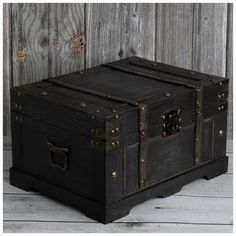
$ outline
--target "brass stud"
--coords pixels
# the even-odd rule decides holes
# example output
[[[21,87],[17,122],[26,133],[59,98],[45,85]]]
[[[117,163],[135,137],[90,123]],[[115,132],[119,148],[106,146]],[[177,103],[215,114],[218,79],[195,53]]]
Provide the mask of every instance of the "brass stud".
[[[170,118],[173,116],[170,114],[169,117]]]
[[[223,97],[225,97],[225,94],[223,93],[220,95]]]
[[[198,136],[196,139],[197,143],[199,140]]]
[[[141,110],[144,111],[146,109],[143,107],[141,107]]]
[[[200,162],[199,161],[198,157],[197,159],[196,157],[196,163]]]
[[[144,184],[144,180],[141,180],[141,184]]]
[[[218,98],[222,98],[222,95],[220,94],[219,93]]]
[[[200,114],[201,112],[202,111],[197,111],[197,114]]]
[[[117,172],[115,171],[112,172],[112,177],[115,178],[117,177]]]
[[[15,108],[17,109],[18,108],[18,104],[15,104]]]
[[[19,110],[23,109],[22,108],[21,104],[20,106],[19,104]]]
[[[164,116],[163,114],[162,119],[165,119],[165,115]]]
[[[221,107],[222,111],[224,108],[223,104]]]
[[[41,95],[46,96],[48,95],[47,91],[43,91],[42,90]]]
[[[221,82],[219,82],[219,85],[222,86],[224,84]]]
[[[112,142],[111,145],[114,146],[115,146],[115,142]]]
[[[140,126],[144,126],[144,125],[141,121]]]
[[[115,132],[115,130],[113,128],[111,131],[111,134],[114,134]]]
[[[119,127],[115,128],[116,132],[119,132],[119,128],[117,128]]]
[[[197,105],[200,105],[200,103],[201,102],[197,101]]]
[[[95,111],[98,113],[101,111],[98,109]]]
[[[115,118],[118,119],[119,119],[119,115],[116,115]]]
[[[144,159],[141,159],[141,163],[144,163]]]
[[[216,108],[219,110],[217,111],[221,111],[221,107]]]
[[[166,127],[166,124],[164,122],[162,126],[165,127]]]
[[[165,95],[167,97],[169,97],[171,94],[168,92],[166,92]]]
[[[143,132],[142,130],[141,135],[144,136],[145,134],[144,130]]]
[[[116,141],[116,145],[119,145],[121,143],[118,141]]]
[[[182,126],[179,126],[180,131],[182,128]]]
[[[15,120],[18,121],[19,119],[18,115],[17,117],[16,115]]]
[[[80,103],[80,107],[86,107],[86,103],[82,102]]]
[[[179,122],[183,121],[181,120],[183,119],[179,118]]]
[[[177,111],[179,115],[181,111],[180,110],[179,108]]]
[[[222,136],[224,135],[224,131],[223,130],[219,130],[219,135]]]
[[[161,133],[164,135],[162,136],[166,136],[166,132]]]

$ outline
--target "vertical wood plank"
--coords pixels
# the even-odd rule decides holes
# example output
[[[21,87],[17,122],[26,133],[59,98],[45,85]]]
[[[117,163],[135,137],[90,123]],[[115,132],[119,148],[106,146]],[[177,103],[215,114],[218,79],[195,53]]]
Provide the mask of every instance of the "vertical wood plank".
[[[50,44],[49,53],[49,77],[56,76],[72,72],[77,71],[84,68],[84,50],[85,46],[84,27],[84,4],[80,3],[76,3],[64,4],[49,4],[49,40]]]
[[[120,4],[88,4],[86,8],[86,22],[87,34],[86,57],[87,67],[94,66],[103,63],[116,60],[130,56],[135,55],[154,60],[155,56],[155,4],[143,4],[139,3],[135,4],[128,4],[122,3]]]
[[[3,26],[3,43],[4,47],[3,48],[3,100],[4,98],[3,105],[3,135],[6,136],[10,135],[10,89],[12,85],[12,77],[11,50],[11,4],[4,3],[3,6],[3,21],[4,19]]]
[[[226,57],[226,77],[230,79],[229,88],[229,101],[228,120],[228,139],[233,139],[233,4],[231,3],[229,4],[227,4],[227,38]]]
[[[120,5],[121,9],[121,42],[120,57],[124,58],[135,55],[148,59],[153,60],[155,59],[155,4],[148,3],[144,3],[126,4],[123,3]]]
[[[193,68],[192,67],[192,42],[193,10],[193,4],[184,3],[182,4],[178,3],[176,4],[170,3],[172,4],[157,4],[156,7],[156,61],[157,61],[189,69]]]
[[[48,4],[39,4],[31,3],[33,4],[25,3],[26,4],[18,3],[14,3],[12,6],[12,47],[13,77],[13,86],[15,86],[40,80],[48,77]]]
[[[211,4],[206,3],[202,4],[194,4],[194,46],[193,69],[198,71],[216,75],[221,76],[225,76],[226,66],[226,42],[227,20],[227,4]]]
[[[120,4],[100,3],[99,4],[95,3],[86,4],[86,34],[87,38],[86,43],[86,67],[89,68],[93,66],[115,60],[119,60],[120,56],[119,55],[121,35],[120,22]]]

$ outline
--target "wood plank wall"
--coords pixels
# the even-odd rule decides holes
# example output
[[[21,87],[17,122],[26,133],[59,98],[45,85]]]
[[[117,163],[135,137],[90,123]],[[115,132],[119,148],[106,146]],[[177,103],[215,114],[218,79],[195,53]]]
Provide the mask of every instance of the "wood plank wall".
[[[48,77],[55,76],[94,66],[106,62],[128,57],[134,55],[186,68],[230,78],[229,112],[228,125],[228,138],[232,138],[232,85],[233,81],[232,56],[233,41],[232,37],[233,21],[233,5],[229,3],[218,4],[210,3],[199,4],[195,3],[156,4],[152,3],[115,3],[85,4],[81,3],[57,4],[14,3],[10,4],[4,3],[4,10],[4,82],[4,135],[10,135],[10,126],[9,87],[40,80]]]

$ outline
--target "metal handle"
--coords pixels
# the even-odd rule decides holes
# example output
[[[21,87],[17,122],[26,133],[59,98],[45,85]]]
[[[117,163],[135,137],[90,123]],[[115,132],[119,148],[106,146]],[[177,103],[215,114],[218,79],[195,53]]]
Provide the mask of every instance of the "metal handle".
[[[66,170],[68,167],[68,161],[69,153],[69,149],[64,147],[58,147],[49,142],[47,144],[49,148],[49,162],[51,166],[57,167],[61,169],[62,170]]]

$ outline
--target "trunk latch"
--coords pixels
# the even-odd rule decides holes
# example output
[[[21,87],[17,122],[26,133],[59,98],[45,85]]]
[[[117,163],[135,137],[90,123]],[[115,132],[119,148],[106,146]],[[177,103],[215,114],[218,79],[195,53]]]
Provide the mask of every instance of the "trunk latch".
[[[173,135],[180,132],[182,128],[182,121],[180,115],[181,115],[181,111],[180,109],[176,109],[162,114],[161,121],[162,133],[162,137],[166,137],[172,135]]]

